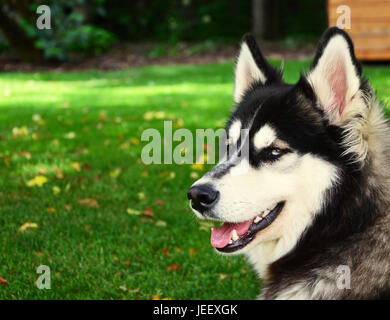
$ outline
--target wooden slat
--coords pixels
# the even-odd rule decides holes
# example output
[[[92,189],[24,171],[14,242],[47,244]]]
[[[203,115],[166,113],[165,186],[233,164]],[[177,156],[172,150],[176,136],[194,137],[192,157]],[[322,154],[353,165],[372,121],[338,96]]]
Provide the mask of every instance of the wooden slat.
[[[328,0],[328,7],[337,7],[341,5],[346,5],[351,7],[351,6],[355,7],[374,6],[382,5],[387,6],[385,5],[390,5],[390,0]]]
[[[369,21],[362,19],[358,20],[354,19],[352,24],[351,22],[351,29],[348,30],[349,33],[360,33],[364,34],[377,33],[385,33],[389,31],[390,29],[390,20],[385,20]],[[337,21],[336,19],[332,20],[329,20],[329,25],[336,25]]]
[[[339,5],[346,5],[350,7],[351,11],[351,29],[346,30],[350,35],[354,43],[356,55],[358,59],[367,60],[390,60],[390,0],[328,0],[328,21],[330,26],[335,25],[340,14],[335,11]]]
[[[375,7],[359,8],[351,7],[351,19],[352,23],[355,18],[366,18],[385,19],[389,19],[390,21],[390,6],[388,7],[384,7],[379,6]],[[337,19],[340,15],[336,10],[329,10],[329,19]]]

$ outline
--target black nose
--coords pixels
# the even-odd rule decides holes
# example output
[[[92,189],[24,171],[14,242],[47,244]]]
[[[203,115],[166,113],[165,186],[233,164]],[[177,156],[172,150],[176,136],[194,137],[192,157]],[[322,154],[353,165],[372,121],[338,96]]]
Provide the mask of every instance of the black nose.
[[[218,201],[219,197],[219,192],[215,190],[210,186],[208,185],[199,185],[197,186],[191,187],[187,194],[189,200],[190,198],[191,202],[191,206],[195,209],[202,213],[203,212],[208,209],[209,209]]]

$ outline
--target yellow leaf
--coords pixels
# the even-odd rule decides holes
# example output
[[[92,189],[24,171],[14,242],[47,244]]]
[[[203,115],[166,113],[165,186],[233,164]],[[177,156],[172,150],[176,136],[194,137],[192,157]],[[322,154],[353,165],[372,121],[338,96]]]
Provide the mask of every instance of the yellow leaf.
[[[153,300],[160,300],[160,299],[159,295],[154,295],[152,299]]]
[[[204,167],[204,165],[200,163],[196,163],[192,165],[191,164],[191,169],[193,170],[202,171]]]
[[[193,171],[192,173],[191,171],[190,177],[195,180],[199,178],[199,174],[198,173]]]
[[[58,195],[61,191],[61,190],[58,186],[54,186],[52,189],[54,195]]]
[[[35,223],[27,222],[23,224],[19,229],[20,232],[23,232],[29,228],[38,228],[38,225]]]
[[[71,165],[74,169],[75,171],[79,172],[81,171],[81,167],[79,163],[77,162],[72,162]]]
[[[128,208],[127,211],[128,214],[133,215],[139,215],[142,213],[138,210],[136,210],[134,209]]]
[[[56,209],[52,207],[47,208],[48,211],[52,213],[55,213],[56,211]]]
[[[116,169],[110,172],[110,176],[111,178],[115,179],[120,175],[121,171],[121,169],[119,168]]]
[[[36,176],[36,177],[27,182],[27,186],[30,187],[36,186],[41,187],[48,181],[46,177],[39,175],[41,176]]]
[[[137,138],[133,137],[129,139],[131,144],[137,146],[141,143],[140,142]]]
[[[144,192],[139,192],[138,195],[138,199],[140,200],[144,200],[146,197]]]
[[[158,220],[155,225],[159,227],[166,227],[167,225],[167,223],[166,222],[162,220]]]

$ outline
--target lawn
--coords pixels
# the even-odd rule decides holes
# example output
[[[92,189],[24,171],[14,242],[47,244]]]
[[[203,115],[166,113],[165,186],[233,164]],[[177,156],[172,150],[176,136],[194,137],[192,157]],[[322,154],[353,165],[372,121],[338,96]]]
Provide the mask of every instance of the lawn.
[[[175,128],[184,127],[193,131],[197,128],[217,128],[222,126],[232,107],[233,75],[233,62],[200,66],[147,67],[107,73],[94,71],[75,73],[0,74],[0,242],[0,299],[150,299],[154,298],[191,299],[254,299],[259,292],[260,282],[243,257],[222,257],[214,253],[209,243],[211,223],[197,221],[190,211],[185,192],[194,180],[194,175],[201,175],[207,168],[192,167],[188,165],[144,165],[139,158],[145,142],[140,141],[141,133],[148,128],[163,129],[163,119],[172,119]],[[365,68],[382,102],[390,101],[390,67],[370,66]],[[51,290],[39,290],[35,283],[39,276],[36,272],[38,265],[48,265],[51,271]],[[286,61],[285,66],[285,79],[290,82],[295,81],[308,62]]]

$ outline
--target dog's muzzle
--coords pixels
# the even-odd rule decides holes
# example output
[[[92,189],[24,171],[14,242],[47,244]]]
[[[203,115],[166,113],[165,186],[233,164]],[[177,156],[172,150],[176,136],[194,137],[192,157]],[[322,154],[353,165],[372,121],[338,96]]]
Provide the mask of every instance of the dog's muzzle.
[[[203,214],[205,211],[209,210],[218,202],[220,195],[219,191],[217,191],[207,184],[202,185],[197,185],[190,188],[187,194],[189,200],[191,200],[191,207],[199,212]]]

